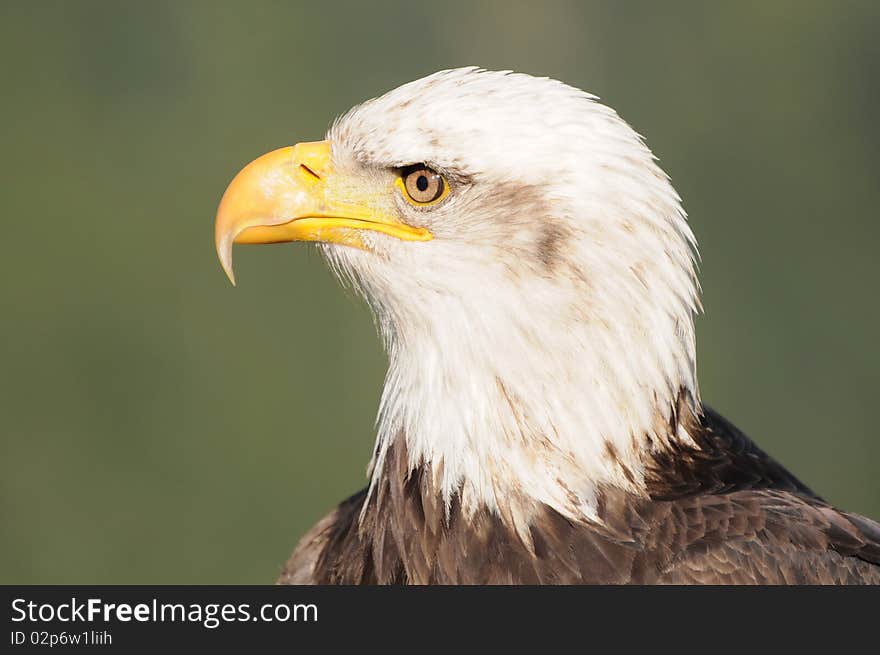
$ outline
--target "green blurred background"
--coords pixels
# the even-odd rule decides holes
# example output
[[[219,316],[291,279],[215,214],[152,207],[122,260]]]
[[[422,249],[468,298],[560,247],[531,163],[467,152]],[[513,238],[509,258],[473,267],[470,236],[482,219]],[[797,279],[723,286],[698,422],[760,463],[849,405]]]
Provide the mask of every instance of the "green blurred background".
[[[213,216],[226,183],[243,164],[273,147],[320,138],[333,116],[362,100],[435,70],[469,64],[549,75],[598,93],[645,136],[680,191],[701,245],[706,315],[697,322],[703,396],[829,500],[880,519],[880,440],[876,424],[880,376],[878,266],[880,183],[880,2],[617,3],[445,2],[3,2],[0,17],[2,229],[0,254],[0,583],[271,583],[299,536],[338,501],[363,485],[385,362],[365,306],[340,290],[313,248],[301,245],[236,250],[239,288],[230,287],[213,254]]]

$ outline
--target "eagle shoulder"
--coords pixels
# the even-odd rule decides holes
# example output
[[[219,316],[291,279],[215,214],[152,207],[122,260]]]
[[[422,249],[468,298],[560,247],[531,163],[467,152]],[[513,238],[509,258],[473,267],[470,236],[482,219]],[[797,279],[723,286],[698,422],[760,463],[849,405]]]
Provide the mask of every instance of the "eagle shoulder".
[[[668,559],[658,561],[656,582],[671,584],[880,584],[880,524],[861,516],[840,511],[819,500],[787,491],[758,489],[699,496],[660,503],[657,508],[665,506],[665,517],[655,525],[653,533],[672,535]],[[665,544],[649,544],[646,552],[662,553]]]
[[[354,532],[358,515],[366,495],[365,488],[341,503],[311,528],[300,540],[285,565],[276,583],[282,585],[316,584],[320,581],[316,570],[326,552],[336,544],[337,546],[340,538],[340,529],[344,532]],[[357,539],[351,542],[357,544]]]
[[[680,416],[696,446],[678,444],[656,458],[649,473],[649,494],[654,502],[644,507],[649,513],[656,514],[654,531],[677,535],[663,543],[645,544],[656,553],[676,541],[671,558],[661,564],[656,582],[726,584],[825,584],[880,583],[880,524],[864,517],[834,508],[773,459],[730,422],[706,406],[700,416]]]

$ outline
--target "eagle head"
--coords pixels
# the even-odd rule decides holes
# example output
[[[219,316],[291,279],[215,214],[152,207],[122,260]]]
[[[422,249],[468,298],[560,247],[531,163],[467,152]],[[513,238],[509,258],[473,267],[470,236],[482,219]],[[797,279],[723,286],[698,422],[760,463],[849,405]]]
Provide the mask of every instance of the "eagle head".
[[[675,190],[638,134],[593,95],[554,80],[515,73],[466,68],[440,72],[407,84],[352,109],[333,122],[324,140],[282,148],[253,161],[231,181],[217,212],[215,235],[218,256],[232,280],[232,244],[314,241],[342,280],[358,290],[372,307],[390,362],[381,404],[372,475],[381,474],[389,447],[405,447],[410,467],[428,466],[438,491],[448,500],[458,493],[463,507],[490,507],[508,514],[527,512],[530,500],[544,503],[571,517],[594,516],[597,492],[604,484],[644,493],[644,452],[688,435],[670,433],[670,419],[682,398],[696,410],[699,404],[695,366],[694,317],[699,308],[694,239]]]

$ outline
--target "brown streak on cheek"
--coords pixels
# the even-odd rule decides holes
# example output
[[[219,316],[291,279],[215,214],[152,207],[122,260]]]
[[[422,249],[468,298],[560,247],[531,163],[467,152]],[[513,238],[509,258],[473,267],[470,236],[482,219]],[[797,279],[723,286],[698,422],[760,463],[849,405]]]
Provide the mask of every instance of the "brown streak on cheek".
[[[554,219],[551,219],[543,225],[537,244],[536,253],[539,260],[544,267],[552,272],[559,260],[561,250],[564,245],[567,234],[567,231],[560,222]]]
[[[494,185],[489,199],[494,205],[491,215],[492,224],[502,227],[505,233],[504,248],[531,263],[536,270],[553,273],[566,261],[565,253],[572,236],[571,229],[565,220],[555,215],[555,206],[543,187],[515,182],[505,182]]]

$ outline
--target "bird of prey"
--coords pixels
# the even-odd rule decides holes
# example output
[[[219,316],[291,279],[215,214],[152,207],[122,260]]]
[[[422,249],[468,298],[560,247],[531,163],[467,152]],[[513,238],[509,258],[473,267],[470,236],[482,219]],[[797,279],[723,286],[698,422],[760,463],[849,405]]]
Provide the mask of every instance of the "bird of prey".
[[[280,148],[251,162],[232,180],[221,201],[215,223],[216,250],[231,280],[233,244],[315,241],[332,269],[367,300],[389,359],[367,487],[339,505],[304,536],[283,570],[279,583],[429,584],[709,583],[713,584],[880,583],[880,523],[829,505],[701,400],[697,383],[694,320],[700,308],[695,242],[679,197],[639,134],[594,96],[553,79],[466,68],[437,72],[354,107],[332,124],[324,140]]]

